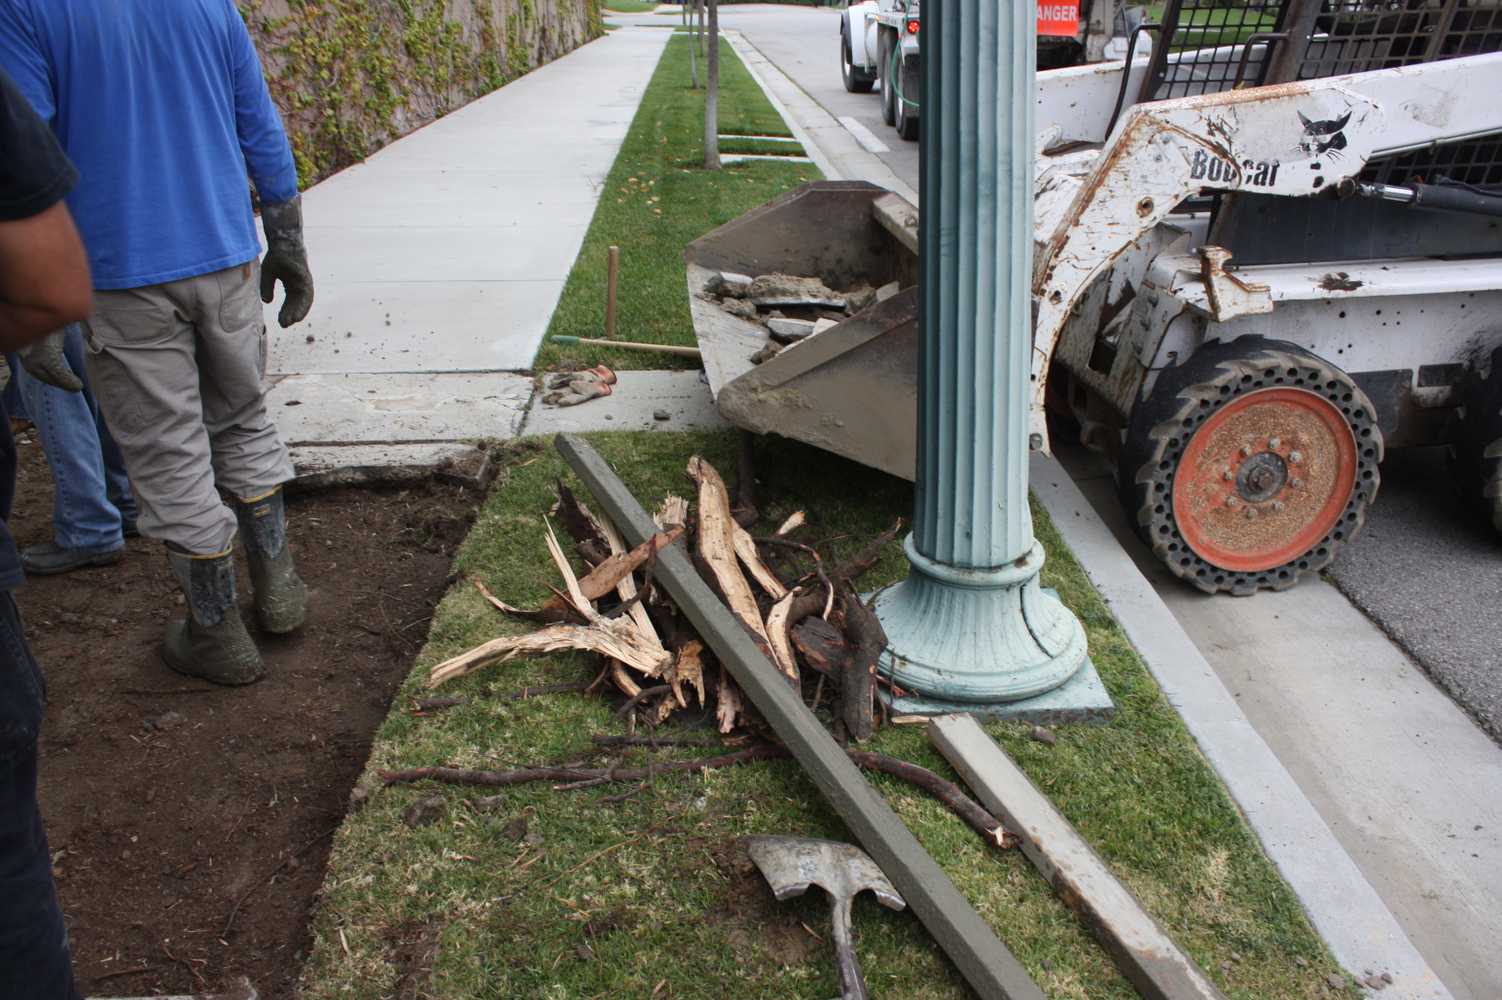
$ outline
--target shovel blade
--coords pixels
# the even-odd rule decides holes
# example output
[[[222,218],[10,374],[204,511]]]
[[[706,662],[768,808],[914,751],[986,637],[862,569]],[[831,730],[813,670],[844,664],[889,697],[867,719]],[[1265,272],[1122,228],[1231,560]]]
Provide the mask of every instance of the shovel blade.
[[[779,901],[799,896],[815,885],[823,889],[835,900],[850,898],[865,890],[873,892],[881,904],[892,910],[903,910],[907,904],[872,859],[862,850],[851,844],[821,839],[783,836],[752,836],[743,841],[749,855],[766,880]]]

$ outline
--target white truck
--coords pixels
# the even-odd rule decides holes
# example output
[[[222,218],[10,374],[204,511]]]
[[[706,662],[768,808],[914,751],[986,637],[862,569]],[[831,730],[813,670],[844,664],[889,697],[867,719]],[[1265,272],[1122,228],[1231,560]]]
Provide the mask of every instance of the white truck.
[[[920,0],[853,0],[841,15],[841,72],[846,90],[855,93],[867,93],[879,85],[883,118],[906,141],[918,140],[921,81],[920,61]],[[1039,69],[1054,69],[1107,58],[1121,58],[1125,51],[1125,35],[1142,19],[1139,13],[1128,19],[1115,16],[1115,4],[1108,0],[1037,0],[1037,56]],[[1150,43],[1142,45],[1143,53],[1150,49]]]

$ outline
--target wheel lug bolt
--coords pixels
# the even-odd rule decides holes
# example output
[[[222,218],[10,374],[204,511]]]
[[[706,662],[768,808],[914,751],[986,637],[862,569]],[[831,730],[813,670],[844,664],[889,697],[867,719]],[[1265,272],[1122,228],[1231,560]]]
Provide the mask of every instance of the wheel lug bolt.
[[[1288,462],[1297,463],[1301,461],[1303,457],[1300,451],[1294,450],[1288,454]]]
[[[1243,445],[1240,450],[1240,454],[1244,457],[1250,457],[1254,451],[1250,445]]]
[[[1235,476],[1234,472],[1230,470],[1227,470],[1222,473],[1222,479],[1227,482],[1234,481]]]
[[[1258,509],[1253,506],[1248,506],[1245,512],[1246,519],[1253,520],[1258,516]]]
[[[1271,437],[1268,442],[1268,448],[1271,450],[1277,450],[1281,445],[1281,439],[1277,437]]]
[[[1239,498],[1233,495],[1226,498],[1225,503],[1226,507],[1234,509],[1240,504]]]
[[[1294,489],[1302,488],[1304,484],[1303,480],[1299,478],[1292,478],[1289,482],[1289,486]]]
[[[1286,506],[1283,501],[1275,501],[1271,504],[1273,512],[1280,512],[1284,510]]]

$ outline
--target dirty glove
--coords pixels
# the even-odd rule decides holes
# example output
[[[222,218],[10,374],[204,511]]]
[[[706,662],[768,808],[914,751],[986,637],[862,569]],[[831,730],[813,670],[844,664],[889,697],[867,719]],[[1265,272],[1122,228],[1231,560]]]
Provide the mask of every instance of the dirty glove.
[[[66,330],[58,330],[26,347],[20,348],[17,353],[23,368],[33,377],[42,382],[69,392],[80,392],[84,385],[67,362],[64,351]]]
[[[307,262],[303,236],[300,195],[287,201],[262,207],[262,219],[268,246],[261,270],[261,297],[267,304],[273,300],[276,281],[281,281],[286,295],[278,316],[281,327],[286,328],[304,319],[312,305],[314,296],[313,281]]]

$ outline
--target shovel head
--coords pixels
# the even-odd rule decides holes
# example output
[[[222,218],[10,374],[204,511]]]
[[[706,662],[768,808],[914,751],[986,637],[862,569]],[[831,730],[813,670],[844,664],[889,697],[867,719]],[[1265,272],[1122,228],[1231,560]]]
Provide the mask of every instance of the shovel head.
[[[836,901],[852,898],[862,891],[871,890],[883,906],[893,910],[905,909],[905,902],[877,865],[865,852],[851,844],[820,839],[782,836],[754,836],[743,839],[748,853],[761,872],[779,901],[802,895],[814,884],[823,889]]]

